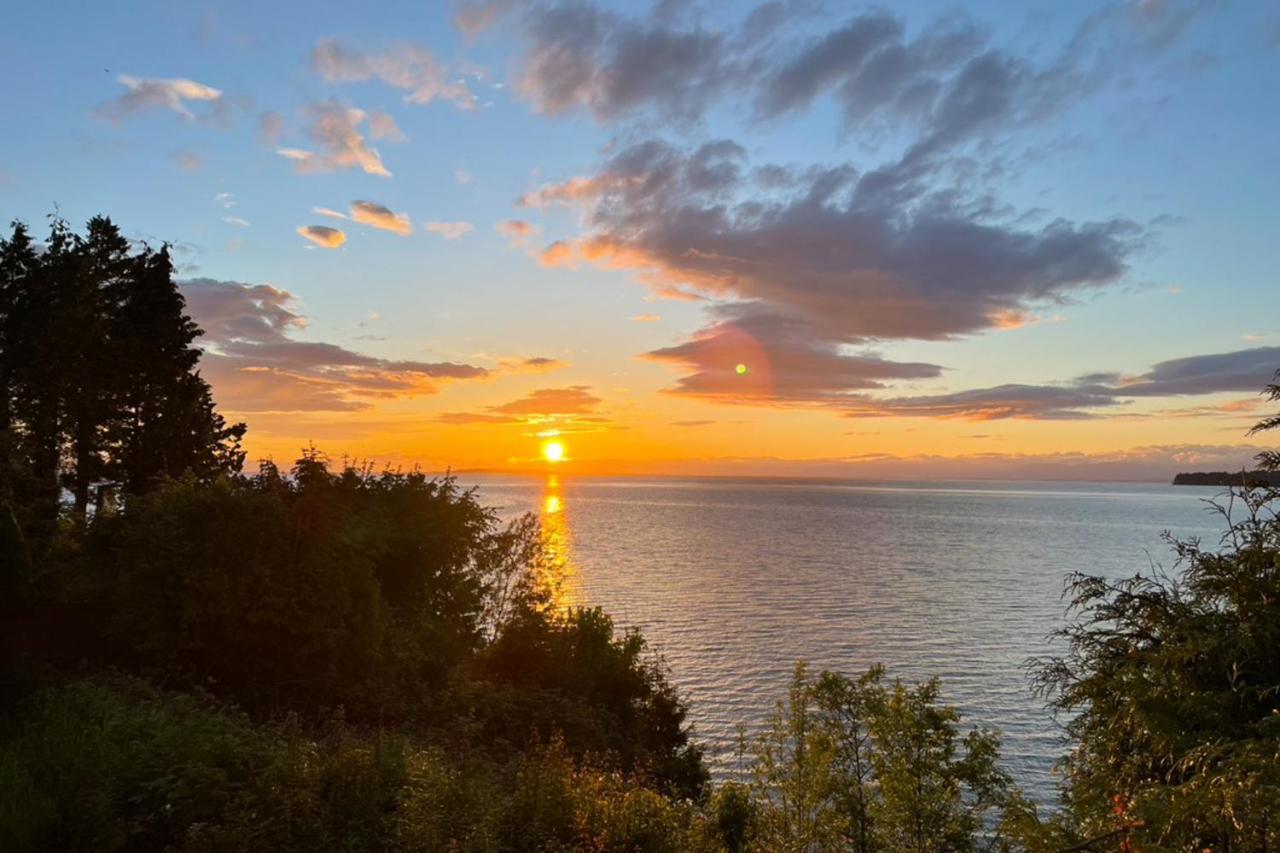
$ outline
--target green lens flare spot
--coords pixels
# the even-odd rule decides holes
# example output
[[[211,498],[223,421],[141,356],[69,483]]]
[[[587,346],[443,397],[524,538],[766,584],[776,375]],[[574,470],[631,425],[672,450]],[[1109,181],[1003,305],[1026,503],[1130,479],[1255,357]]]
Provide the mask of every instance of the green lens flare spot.
[[[748,369],[746,365],[742,363],[738,363],[735,368],[736,373],[739,375],[744,375],[747,373]]]

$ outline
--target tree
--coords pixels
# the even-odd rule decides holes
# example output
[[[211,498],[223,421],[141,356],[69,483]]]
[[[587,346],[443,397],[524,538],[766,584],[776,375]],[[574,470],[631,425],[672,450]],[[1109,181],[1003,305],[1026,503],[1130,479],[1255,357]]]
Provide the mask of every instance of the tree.
[[[20,305],[29,286],[29,279],[38,263],[38,258],[25,225],[15,221],[10,239],[0,239],[0,467],[0,478],[7,470],[15,439],[13,433],[13,402],[16,361],[15,347],[20,338],[17,325],[20,315]],[[8,483],[8,479],[0,479],[0,487]]]
[[[777,702],[764,733],[757,738],[752,774],[754,792],[762,807],[758,817],[756,842],[764,848],[782,851],[803,851],[831,848],[845,831],[845,824],[834,796],[839,785],[836,764],[836,741],[829,726],[823,725],[819,716],[815,684],[804,662],[796,662],[786,700]]]
[[[855,680],[830,672],[823,672],[816,685],[816,696],[820,707],[830,720],[835,750],[834,755],[837,785],[834,795],[837,807],[844,816],[844,837],[847,848],[855,853],[869,853],[874,850],[874,823],[872,814],[871,787],[874,772],[872,757],[874,748],[870,723],[884,712],[885,693],[882,683],[884,672],[883,666],[874,666]]]
[[[1280,471],[1280,451],[1264,451],[1256,457],[1262,470],[1275,471]],[[1250,431],[1250,435],[1269,430],[1280,428],[1280,412],[1258,422]],[[1263,395],[1273,402],[1280,402],[1280,369],[1273,377],[1274,381],[1263,390]]]
[[[203,332],[185,312],[185,301],[174,283],[172,262],[167,245],[158,251],[146,248],[132,259],[132,276],[116,285],[113,301],[113,348],[117,358],[117,385],[110,428],[112,451],[111,478],[128,494],[142,494],[163,478],[190,472],[205,480],[221,472],[238,472],[245,461],[240,444],[246,429],[244,424],[228,425],[215,408],[210,389],[197,370],[200,352],[193,344]]]
[[[979,730],[960,736],[958,711],[941,703],[936,679],[911,687],[898,681],[885,685],[883,667],[874,667],[856,680],[828,671],[813,679],[802,662],[796,668],[786,702],[779,703],[765,732],[757,740],[752,784],[759,809],[755,841],[759,849],[799,851],[840,849],[864,853],[889,850],[929,852],[999,849],[1000,838],[983,839],[988,826],[997,824],[1006,806],[1022,801],[998,762],[999,738],[994,732]]]
[[[1066,800],[1080,837],[1122,836],[1155,849],[1268,850],[1280,845],[1280,523],[1277,519],[1274,490],[1244,488],[1218,507],[1229,527],[1218,551],[1203,549],[1199,541],[1168,538],[1178,558],[1174,570],[1115,580],[1085,575],[1072,575],[1067,588],[1075,620],[1060,632],[1068,653],[1040,664],[1039,683],[1069,720],[1067,727],[1075,745],[1066,762]]]
[[[59,380],[56,392],[63,412],[68,459],[64,467],[63,485],[72,493],[74,517],[84,519],[93,485],[107,477],[109,465],[105,441],[117,417],[118,390],[134,379],[128,374],[132,365],[121,362],[112,327],[116,308],[114,294],[129,288],[135,269],[129,254],[129,244],[114,224],[100,215],[88,221],[86,237],[73,236],[66,277],[61,283],[63,298],[53,318]]]
[[[30,569],[30,554],[23,531],[33,523],[22,510],[29,509],[33,502],[28,492],[33,484],[19,452],[20,437],[15,419],[15,397],[20,369],[19,354],[25,337],[21,328],[25,298],[31,286],[31,278],[39,260],[26,227],[15,221],[10,239],[0,239],[0,565],[12,567],[3,581],[27,580]],[[5,595],[13,591],[6,588]]]
[[[65,408],[67,363],[57,344],[61,335],[72,332],[59,320],[67,310],[67,289],[75,276],[74,237],[64,221],[54,218],[44,252],[36,253],[26,236],[25,228],[16,224],[7,246],[11,269],[20,270],[10,281],[10,315],[0,360],[5,363],[10,385],[10,412],[14,451],[10,462],[20,470],[10,473],[15,478],[29,481],[31,490],[24,498],[25,508],[31,517],[31,531],[37,539],[48,539],[58,514],[62,455],[66,440]]]
[[[0,241],[0,459],[4,462],[0,495],[36,539],[47,540],[58,516],[63,488],[70,492],[72,517],[85,520],[95,487],[142,495],[164,478],[190,474],[205,480],[239,471],[245,458],[240,446],[244,424],[228,425],[216,410],[210,389],[196,369],[201,352],[193,345],[201,331],[186,313],[167,247],[157,251],[145,246],[136,252],[109,218],[93,217],[82,237],[56,217],[43,250],[36,249],[24,225],[15,222],[10,239]]]

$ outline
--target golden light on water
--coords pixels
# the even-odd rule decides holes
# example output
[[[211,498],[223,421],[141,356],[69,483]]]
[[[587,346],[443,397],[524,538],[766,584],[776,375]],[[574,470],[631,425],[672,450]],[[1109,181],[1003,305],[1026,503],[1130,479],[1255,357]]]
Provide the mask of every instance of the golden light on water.
[[[563,460],[565,456],[565,447],[562,442],[553,440],[544,442],[541,449],[542,455],[545,460],[552,463],[557,463]]]
[[[540,518],[542,537],[542,552],[537,581],[546,594],[549,607],[555,611],[566,611],[577,603],[576,586],[576,570],[571,558],[571,532],[558,477],[551,476],[547,479]]]

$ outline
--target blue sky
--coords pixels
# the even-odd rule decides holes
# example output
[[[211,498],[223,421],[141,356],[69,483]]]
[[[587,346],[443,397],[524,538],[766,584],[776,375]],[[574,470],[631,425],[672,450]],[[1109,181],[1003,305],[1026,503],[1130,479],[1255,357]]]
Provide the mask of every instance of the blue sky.
[[[210,329],[206,370],[225,409],[249,421],[254,450],[279,454],[312,437],[341,450],[433,464],[520,467],[556,431],[584,470],[799,472],[891,474],[946,457],[960,473],[1008,475],[1025,459],[1101,464],[1142,477],[1187,464],[1241,464],[1257,389],[1280,364],[1278,281],[1280,10],[1268,2],[898,3],[888,9],[841,3],[496,3],[319,4],[91,4],[74,10],[30,4],[10,10],[0,44],[8,85],[0,97],[11,130],[0,138],[2,212],[38,226],[52,209],[76,223],[104,211],[136,238],[172,242],[197,320]],[[389,175],[334,161],[315,129],[324,111],[355,119],[350,129]],[[355,200],[407,218],[407,235],[350,221]],[[268,338],[218,337],[219,318],[233,314],[270,325]],[[926,151],[885,197],[873,195],[867,173],[905,165],[911,152]],[[805,207],[820,168],[849,167],[823,205]],[[298,235],[307,225],[341,229],[346,241],[327,250]],[[697,183],[698,150],[716,170],[715,187]],[[217,91],[203,99],[178,97],[176,80]],[[426,222],[469,224],[454,240],[427,229]],[[731,370],[742,358],[761,363],[744,381]],[[759,178],[766,163],[788,168],[772,185]],[[679,175],[651,192],[655,174]],[[252,297],[258,284],[281,296]]]

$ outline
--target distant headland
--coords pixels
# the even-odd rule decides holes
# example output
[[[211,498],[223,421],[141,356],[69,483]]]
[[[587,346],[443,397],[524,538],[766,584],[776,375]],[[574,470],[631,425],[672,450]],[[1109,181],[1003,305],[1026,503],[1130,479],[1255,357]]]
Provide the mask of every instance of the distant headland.
[[[1218,486],[1280,486],[1280,472],[1262,471],[1218,472],[1202,472],[1178,473],[1173,480],[1173,485]]]

